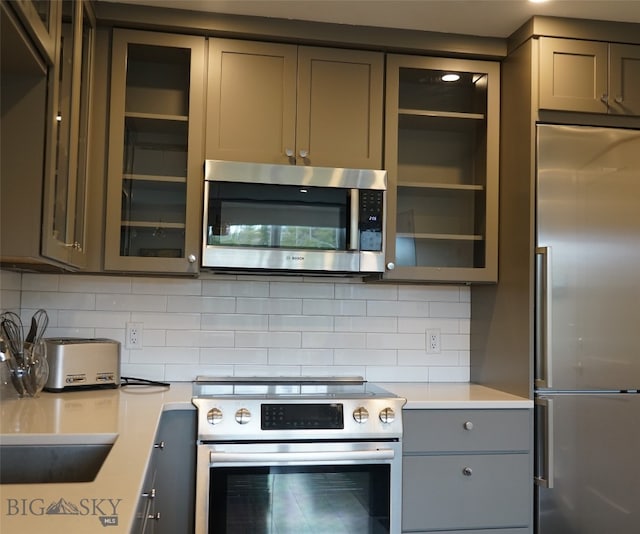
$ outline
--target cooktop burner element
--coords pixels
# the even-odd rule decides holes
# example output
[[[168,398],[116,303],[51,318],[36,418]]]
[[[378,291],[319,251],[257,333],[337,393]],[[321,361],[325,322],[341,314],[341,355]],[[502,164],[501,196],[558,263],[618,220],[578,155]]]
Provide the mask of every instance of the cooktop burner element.
[[[400,439],[402,434],[402,407],[407,401],[359,377],[211,377],[199,376],[193,383],[193,403],[198,409],[198,435],[200,441],[234,440],[351,439]]]

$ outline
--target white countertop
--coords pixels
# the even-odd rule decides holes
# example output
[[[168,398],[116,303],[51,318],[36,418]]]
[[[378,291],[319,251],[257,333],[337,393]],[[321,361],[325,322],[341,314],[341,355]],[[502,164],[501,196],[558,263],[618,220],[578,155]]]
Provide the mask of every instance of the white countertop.
[[[82,391],[63,393],[42,393],[38,399],[3,399],[0,403],[0,444],[39,444],[114,443],[112,448],[95,480],[87,483],[45,484],[20,484],[0,486],[0,531],[4,534],[18,534],[40,531],[51,533],[129,533],[134,522],[136,508],[160,417],[163,411],[175,409],[195,409],[191,403],[192,387],[190,382],[172,384],[170,389],[155,387],[131,387],[114,390]],[[481,386],[463,383],[382,383],[382,387],[408,400],[406,409],[532,408],[532,401]],[[61,499],[73,503],[82,511],[80,515],[46,515],[45,508]],[[99,515],[117,515],[118,524],[103,527]]]
[[[406,409],[504,409],[533,408],[532,400],[507,393],[483,386],[469,383],[376,383],[385,389],[407,399]]]

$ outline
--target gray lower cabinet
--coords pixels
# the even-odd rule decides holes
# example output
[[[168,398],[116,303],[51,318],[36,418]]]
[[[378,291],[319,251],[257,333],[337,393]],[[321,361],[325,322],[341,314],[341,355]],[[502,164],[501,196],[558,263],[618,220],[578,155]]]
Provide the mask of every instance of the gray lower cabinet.
[[[444,532],[519,534],[531,533],[532,525],[533,484],[532,459],[532,415],[529,409],[508,409],[474,410],[404,410],[402,531],[415,533]]]
[[[171,410],[163,413],[160,422],[136,514],[136,521],[133,532],[144,534],[172,534],[194,532],[196,450],[196,410]]]

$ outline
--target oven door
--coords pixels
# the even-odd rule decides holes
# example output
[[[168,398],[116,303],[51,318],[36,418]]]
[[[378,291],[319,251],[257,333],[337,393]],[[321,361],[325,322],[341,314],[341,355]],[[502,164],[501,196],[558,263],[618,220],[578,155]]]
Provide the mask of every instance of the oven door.
[[[276,534],[399,534],[401,505],[401,446],[399,442],[317,442],[303,443],[202,444],[198,446],[196,514],[196,534]]]

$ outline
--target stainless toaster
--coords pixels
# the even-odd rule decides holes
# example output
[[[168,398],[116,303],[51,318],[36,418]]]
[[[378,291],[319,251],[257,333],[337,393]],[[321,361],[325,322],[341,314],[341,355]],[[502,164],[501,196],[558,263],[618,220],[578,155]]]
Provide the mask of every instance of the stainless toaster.
[[[120,343],[116,340],[95,338],[45,338],[49,368],[49,376],[44,388],[48,391],[60,391],[83,388],[103,388],[107,387],[116,388],[120,383]]]

